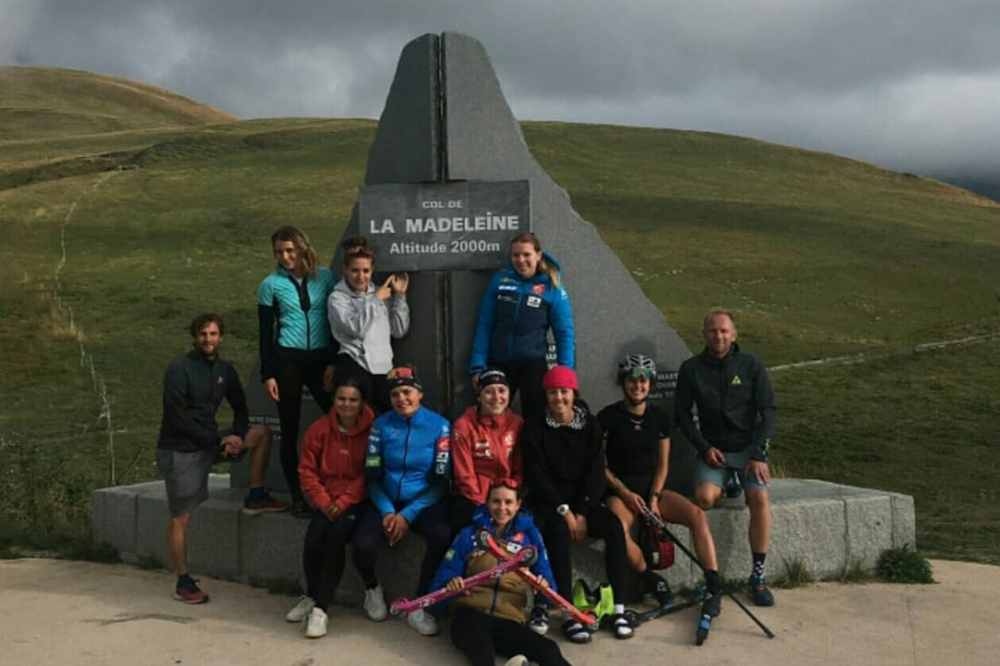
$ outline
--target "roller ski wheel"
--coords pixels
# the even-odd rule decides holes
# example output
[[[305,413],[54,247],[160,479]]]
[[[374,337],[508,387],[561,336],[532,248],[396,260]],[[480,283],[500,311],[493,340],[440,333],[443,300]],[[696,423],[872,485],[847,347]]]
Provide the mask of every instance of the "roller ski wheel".
[[[707,615],[702,615],[696,633],[696,646],[700,646],[707,640],[711,626],[712,619]]]

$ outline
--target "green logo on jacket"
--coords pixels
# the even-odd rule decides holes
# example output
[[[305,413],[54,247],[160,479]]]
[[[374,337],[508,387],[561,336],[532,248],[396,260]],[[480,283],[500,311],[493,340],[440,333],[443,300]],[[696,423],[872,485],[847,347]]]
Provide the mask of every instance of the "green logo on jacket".
[[[736,374],[731,382],[732,387],[733,386],[742,386],[742,382],[737,374]]]

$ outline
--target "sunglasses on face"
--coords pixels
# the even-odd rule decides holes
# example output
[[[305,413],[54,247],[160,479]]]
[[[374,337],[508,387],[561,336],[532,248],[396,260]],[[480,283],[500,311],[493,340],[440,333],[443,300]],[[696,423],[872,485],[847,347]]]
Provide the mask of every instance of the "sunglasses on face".
[[[629,376],[633,378],[644,378],[649,381],[653,381],[654,375],[651,370],[639,368],[634,368]]]

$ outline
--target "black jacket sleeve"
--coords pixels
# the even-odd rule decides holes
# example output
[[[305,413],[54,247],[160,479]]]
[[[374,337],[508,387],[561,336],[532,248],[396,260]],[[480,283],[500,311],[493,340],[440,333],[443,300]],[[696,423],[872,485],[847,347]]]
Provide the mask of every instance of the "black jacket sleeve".
[[[687,361],[681,365],[678,375],[674,398],[675,416],[675,422],[677,427],[684,435],[698,450],[699,455],[704,455],[712,445],[705,439],[694,421],[694,407],[695,403],[694,390],[694,372],[693,361]]]
[[[584,477],[579,486],[580,491],[569,507],[574,513],[578,513],[601,502],[606,484],[606,461],[601,428],[596,419],[593,415],[588,415],[584,429],[586,452],[588,463]]]
[[[181,363],[172,363],[166,372],[163,383],[163,399],[164,419],[169,421],[173,429],[183,435],[200,448],[218,447],[221,442],[221,438],[216,430],[201,423],[194,419],[192,412],[188,405],[188,376]]]
[[[261,381],[277,377],[277,366],[275,332],[275,312],[272,306],[258,304],[259,338],[259,348]]]
[[[226,398],[232,409],[234,418],[233,423],[233,432],[241,438],[245,437],[249,429],[249,412],[244,391],[237,371],[230,365]]]
[[[761,362],[757,361],[755,371],[753,398],[755,407],[760,417],[760,422],[754,430],[754,435],[751,452],[751,459],[766,462],[769,445],[774,433],[776,424],[776,408],[774,392],[766,369]]]
[[[556,507],[564,502],[544,453],[543,444],[545,426],[537,421],[525,423],[521,436],[521,447],[524,466],[524,472],[528,490],[528,498],[531,503],[542,506],[551,507]]]

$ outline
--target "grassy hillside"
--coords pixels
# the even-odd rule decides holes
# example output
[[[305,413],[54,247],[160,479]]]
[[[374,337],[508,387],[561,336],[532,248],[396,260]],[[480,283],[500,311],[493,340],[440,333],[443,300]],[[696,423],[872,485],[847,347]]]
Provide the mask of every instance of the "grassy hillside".
[[[114,478],[119,483],[154,478],[153,450],[159,417],[159,383],[164,365],[187,346],[185,327],[194,312],[212,308],[227,314],[226,354],[247,369],[257,345],[253,293],[271,264],[266,238],[282,222],[307,228],[320,251],[330,256],[357,195],[375,125],[372,121],[291,119],[239,122],[206,115],[201,122],[175,120],[175,98],[152,95],[133,108],[127,101],[81,106],[64,87],[45,83],[59,72],[43,69],[36,88],[22,77],[20,89],[0,85],[0,110],[17,107],[28,117],[17,137],[0,134],[0,220],[9,240],[0,250],[0,369],[6,379],[0,391],[0,493],[8,499],[0,513],[10,538],[38,541],[46,534],[68,540],[86,534],[89,490]],[[738,309],[743,344],[771,365],[871,350],[883,351],[1000,329],[1000,206],[958,188],[844,159],[735,137],[693,132],[532,122],[523,128],[533,153],[632,270],[637,281],[694,349],[706,307],[719,303]],[[919,542],[929,553],[995,561],[1000,543],[1000,509],[988,481],[998,470],[991,388],[1000,369],[993,345],[988,344],[852,366],[822,366],[774,373],[781,406],[774,458],[784,473],[891,488],[917,495]],[[78,109],[76,120],[62,124],[46,113],[53,107]],[[74,71],[81,91],[105,82]],[[51,129],[31,122],[31,104]]]

